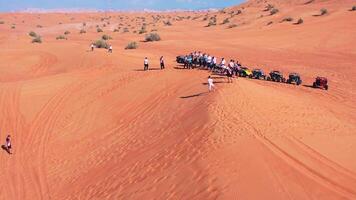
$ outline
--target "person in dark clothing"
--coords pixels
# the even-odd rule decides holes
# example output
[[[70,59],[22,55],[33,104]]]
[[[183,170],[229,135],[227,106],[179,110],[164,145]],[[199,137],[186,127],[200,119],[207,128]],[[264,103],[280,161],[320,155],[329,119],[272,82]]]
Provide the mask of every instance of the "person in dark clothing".
[[[6,142],[5,145],[6,150],[10,155],[11,153],[11,147],[12,149],[11,144],[11,137],[9,134],[6,138]]]
[[[162,55],[160,59],[160,64],[161,70],[165,69],[164,59]]]

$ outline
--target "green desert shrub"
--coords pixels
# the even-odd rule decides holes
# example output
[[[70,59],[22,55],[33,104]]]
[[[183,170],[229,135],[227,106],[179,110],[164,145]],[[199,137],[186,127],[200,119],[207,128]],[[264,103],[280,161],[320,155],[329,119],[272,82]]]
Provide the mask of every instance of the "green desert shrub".
[[[71,33],[69,31],[65,31],[64,34],[67,35]]]
[[[301,24],[304,22],[302,18],[299,18],[297,22],[295,23],[296,25]]]
[[[108,49],[109,48],[109,44],[104,40],[100,39],[101,40],[98,40],[93,43],[96,47],[97,48],[103,48]]]
[[[293,21],[293,18],[291,17],[287,17],[285,18],[280,22],[285,22],[285,21],[289,22]]]
[[[226,24],[230,22],[229,18],[228,18],[224,19],[225,20],[221,23],[223,24]]]
[[[38,35],[32,39],[32,43],[42,43],[42,39],[41,36]]]
[[[112,31],[114,32],[119,32],[121,30],[117,28]]]
[[[161,39],[161,38],[158,33],[150,33],[145,36],[145,41],[147,42],[160,41]]]
[[[159,30],[157,29],[152,29],[151,32],[157,32]]]
[[[126,26],[123,30],[123,33],[125,33],[129,32],[129,30]]]
[[[127,49],[137,49],[138,48],[138,44],[135,42],[131,42],[124,48]]]
[[[82,34],[86,33],[86,31],[87,30],[81,29],[79,33]]]
[[[168,20],[169,21],[165,21],[163,22],[165,26],[172,26],[172,23]]]
[[[105,35],[102,36],[102,40],[111,40],[113,38],[110,36],[105,34]]]
[[[15,29],[16,27],[17,26],[13,25],[12,24],[11,29]]]
[[[34,31],[30,31],[29,34],[29,36],[34,37],[38,36],[37,35]]]
[[[97,32],[102,32],[104,31],[100,28],[97,28]]]
[[[351,11],[356,11],[356,6],[353,6],[351,9]]]
[[[67,40],[67,39],[64,35],[60,35],[56,37],[56,40]]]
[[[239,25],[234,24],[230,24],[228,27],[229,29],[237,27]]]
[[[274,23],[271,21],[266,24],[268,26]]]
[[[142,34],[147,32],[146,27],[147,26],[142,26],[140,31],[139,29],[139,34]]]
[[[4,21],[0,21],[0,24],[5,24],[5,22]]]
[[[321,9],[320,10],[320,16],[322,16],[328,13],[328,10],[324,8],[323,8]]]
[[[43,28],[43,26],[42,25],[38,25],[35,27],[39,28]]]
[[[270,10],[270,15],[273,15],[279,12],[280,11],[276,8],[274,8]]]

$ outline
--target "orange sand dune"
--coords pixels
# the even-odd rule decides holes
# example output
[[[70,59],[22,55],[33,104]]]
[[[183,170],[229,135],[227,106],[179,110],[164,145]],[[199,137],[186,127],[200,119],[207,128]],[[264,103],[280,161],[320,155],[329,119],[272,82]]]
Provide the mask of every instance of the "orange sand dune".
[[[3,13],[0,16],[0,60],[0,140],[4,140],[8,133],[13,137],[13,155],[8,155],[5,150],[0,153],[0,199],[356,199],[356,105],[356,68],[356,12],[349,11],[355,1],[318,0],[312,1],[255,0],[217,12],[131,13]],[[269,71],[275,69],[281,70],[286,76],[292,71],[302,74],[304,86],[298,86],[239,78],[229,85],[224,78],[214,75],[217,91],[208,94],[206,83],[209,72],[202,70],[179,70],[174,57],[197,50],[221,57],[237,59],[244,65]],[[100,38],[104,34],[112,35],[113,54],[101,49],[89,50],[90,43]],[[145,23],[147,32],[158,32],[163,41],[151,43],[142,42],[144,35],[137,33]],[[330,90],[326,91],[309,87],[317,75],[329,77]],[[143,57],[149,57],[151,68],[158,69],[161,55],[165,57],[167,69],[143,71]],[[34,31],[42,37],[43,44],[32,44],[29,31]],[[123,50],[130,41],[138,41],[139,49]],[[264,10],[269,3],[280,11],[273,15]],[[215,26],[205,27],[214,15],[217,22]],[[325,16],[318,16],[322,7],[329,11]],[[55,40],[69,30],[66,40]],[[288,17],[294,18],[292,22],[280,22]],[[301,17],[305,23],[293,25]],[[97,27],[103,28],[104,33],[97,33]],[[163,25],[169,20],[173,26]],[[230,22],[221,24],[228,17]],[[83,34],[78,33],[82,29],[87,31]],[[129,33],[122,33],[125,27]]]

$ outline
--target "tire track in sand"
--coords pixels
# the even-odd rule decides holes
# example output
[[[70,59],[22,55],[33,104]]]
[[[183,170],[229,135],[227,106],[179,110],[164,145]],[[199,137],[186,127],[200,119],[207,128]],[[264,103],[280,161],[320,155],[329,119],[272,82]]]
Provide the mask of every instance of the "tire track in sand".
[[[352,186],[356,185],[355,173],[348,170],[332,161],[300,141],[298,141],[294,138],[285,134],[279,135],[279,138],[272,137],[265,134],[266,130],[260,127],[261,124],[269,124],[269,130],[278,130],[278,123],[269,123],[268,113],[262,113],[260,98],[252,97],[248,87],[237,86],[238,95],[220,98],[222,101],[223,107],[220,111],[219,118],[235,120],[239,121],[238,125],[245,124],[246,130],[253,130],[248,132],[253,134],[253,136],[276,155],[284,161],[290,166],[329,190],[335,192],[345,198],[352,199],[356,199],[356,189]],[[249,108],[248,112],[241,110],[233,112],[229,110],[236,107],[241,108]],[[224,127],[229,130],[233,130],[233,127]],[[236,91],[236,85],[228,89],[234,88]]]

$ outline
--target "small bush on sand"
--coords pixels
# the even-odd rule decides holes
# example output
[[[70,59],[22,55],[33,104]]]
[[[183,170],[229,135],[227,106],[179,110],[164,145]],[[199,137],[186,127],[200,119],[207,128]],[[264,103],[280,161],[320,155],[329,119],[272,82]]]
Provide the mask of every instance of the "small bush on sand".
[[[117,28],[112,31],[114,32],[119,32],[121,30]]]
[[[152,29],[151,32],[157,32],[159,30],[157,29]]]
[[[43,26],[42,25],[38,25],[35,27],[39,28],[43,28]]]
[[[234,24],[230,24],[228,27],[229,29],[237,27],[239,25]]]
[[[32,43],[42,43],[42,41],[41,36],[38,36],[38,35],[32,39]]]
[[[163,22],[165,26],[172,26],[172,23],[168,20],[169,21],[165,21]]]
[[[81,24],[85,27],[86,26],[86,22],[84,22]]]
[[[97,32],[102,32],[104,31],[100,28],[97,28]]]
[[[228,18],[224,19],[225,20],[221,23],[223,24],[226,24],[230,22],[229,18]]]
[[[295,23],[296,25],[301,24],[304,22],[302,18],[299,18],[297,22]]]
[[[269,11],[274,8],[274,6],[270,4],[269,3],[266,7],[265,5],[265,9],[262,11]]]
[[[17,26],[13,25],[12,24],[11,29],[15,29],[16,27]]]
[[[139,34],[142,34],[147,32],[146,27],[147,26],[142,26],[140,31],[139,29]]]
[[[124,28],[123,31],[123,33],[125,33],[129,32],[129,29],[128,28]]]
[[[137,49],[138,48],[138,44],[135,42],[131,42],[124,48],[127,49]]]
[[[69,31],[65,31],[64,34],[67,35],[71,33]]]
[[[60,35],[56,37],[56,40],[67,40],[67,39],[64,35]]]
[[[98,40],[93,43],[96,47],[97,48],[103,48],[108,49],[109,47],[109,46],[105,40],[99,39],[101,40]]]
[[[207,26],[207,27],[216,26],[216,22],[212,21],[210,21]]]
[[[86,30],[82,29],[81,29],[79,33],[81,34],[85,34],[86,32]]]
[[[270,15],[273,15],[279,12],[280,11],[276,8],[272,8],[274,9],[270,10]]]
[[[4,21],[0,21],[0,24],[5,24],[5,22]]]
[[[268,26],[274,23],[271,21],[266,24]]]
[[[323,7],[320,11],[320,16],[322,16],[328,13],[328,10],[324,8]]]
[[[356,11],[356,6],[353,6],[350,11]]]
[[[29,36],[34,37],[38,36],[37,35],[34,31],[30,31],[29,34]]]
[[[145,40],[147,42],[160,41],[161,39],[159,35],[160,34],[154,33],[150,33],[146,35]]]
[[[113,38],[110,36],[105,34],[105,35],[102,36],[102,39],[105,40],[111,40]]]
[[[281,23],[286,21],[289,22],[293,21],[293,18],[289,17],[284,18],[281,22]]]

